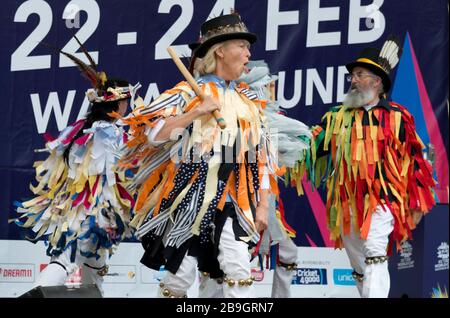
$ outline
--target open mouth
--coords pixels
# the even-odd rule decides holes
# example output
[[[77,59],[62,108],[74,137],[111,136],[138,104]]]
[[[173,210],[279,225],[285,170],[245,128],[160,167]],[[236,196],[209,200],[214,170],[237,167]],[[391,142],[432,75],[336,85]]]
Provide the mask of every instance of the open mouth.
[[[244,73],[247,74],[251,71],[250,70],[247,66],[248,62],[246,63],[244,63]]]

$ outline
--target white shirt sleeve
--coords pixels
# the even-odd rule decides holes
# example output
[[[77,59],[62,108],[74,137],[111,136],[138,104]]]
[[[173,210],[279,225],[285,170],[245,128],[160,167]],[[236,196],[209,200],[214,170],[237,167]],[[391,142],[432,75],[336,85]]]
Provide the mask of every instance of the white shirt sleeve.
[[[147,132],[146,133],[148,137],[148,141],[151,145],[156,147],[169,141],[169,139],[164,140],[160,140],[156,141],[155,138],[156,136],[161,130],[165,124],[165,120],[164,119],[160,119],[157,124],[153,128],[149,128]]]

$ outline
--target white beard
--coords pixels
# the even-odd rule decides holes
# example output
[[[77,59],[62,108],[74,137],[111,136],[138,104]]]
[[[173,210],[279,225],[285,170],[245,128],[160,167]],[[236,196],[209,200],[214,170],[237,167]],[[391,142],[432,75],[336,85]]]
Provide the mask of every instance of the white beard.
[[[375,98],[375,93],[373,89],[369,89],[364,91],[361,91],[358,89],[353,90],[350,88],[346,96],[343,104],[348,107],[351,108],[358,108],[366,105]]]

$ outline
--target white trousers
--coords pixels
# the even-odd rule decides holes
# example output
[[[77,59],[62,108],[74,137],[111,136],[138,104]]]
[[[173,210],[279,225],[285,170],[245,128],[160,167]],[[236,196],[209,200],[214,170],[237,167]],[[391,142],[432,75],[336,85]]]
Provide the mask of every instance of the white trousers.
[[[282,266],[276,266],[274,273],[271,295],[272,298],[291,298],[291,293],[290,288],[294,271],[288,270]],[[224,297],[222,285],[217,283],[216,279],[210,279],[209,276],[200,275],[199,298],[222,298]],[[286,237],[285,239],[279,242],[279,258],[282,263],[289,264],[296,263],[297,259],[297,247],[290,237]]]
[[[232,226],[233,220],[228,217],[223,228],[220,238],[218,260],[221,268],[227,278],[235,281],[234,286],[230,286],[225,282],[218,287],[215,285],[220,285],[214,280],[210,280],[210,289],[200,288],[200,297],[205,297],[211,293],[219,293],[222,287],[223,297],[228,298],[246,298],[253,297],[253,285],[238,286],[238,281],[242,279],[247,280],[251,277],[250,256],[247,244],[241,241],[236,241]],[[197,262],[196,258],[186,254],[179,268],[175,274],[168,272],[161,281],[163,287],[159,289],[157,297],[163,297],[164,289],[168,289],[173,296],[180,297],[186,295],[188,289],[194,282],[197,277]]]
[[[293,270],[287,270],[284,266],[277,265],[274,272],[272,289],[271,298],[291,298],[291,293],[290,289],[294,272]],[[279,242],[279,260],[283,263],[288,264],[297,263],[297,247],[291,238],[287,237],[285,239]]]
[[[379,205],[373,213],[367,240],[361,240],[359,233],[355,233],[353,229],[353,224],[349,235],[342,235],[343,244],[350,261],[351,266],[359,274],[363,274],[363,282],[357,282],[357,288],[362,298],[387,298],[389,293],[390,285],[390,279],[388,269],[388,262],[376,263],[368,265],[365,262],[366,258],[373,257],[386,256],[390,233],[394,230],[394,218],[389,208],[385,206],[385,210]]]
[[[72,264],[70,260],[71,252],[71,248],[67,248],[61,255],[51,257],[50,263],[40,274],[33,287],[40,286],[59,286],[63,285],[68,276],[75,272],[78,268],[82,267],[82,275],[83,273],[82,282],[84,284],[89,284],[96,283],[103,296],[102,282],[103,284],[103,276],[98,275],[98,270],[105,266],[107,255],[106,250],[97,261],[95,257],[87,258],[81,255],[77,249],[75,260]],[[102,249],[98,252],[101,253]]]
[[[216,279],[212,279],[208,276],[205,276],[201,274],[200,275],[199,294],[199,298],[224,298],[223,289],[223,283],[218,283]]]

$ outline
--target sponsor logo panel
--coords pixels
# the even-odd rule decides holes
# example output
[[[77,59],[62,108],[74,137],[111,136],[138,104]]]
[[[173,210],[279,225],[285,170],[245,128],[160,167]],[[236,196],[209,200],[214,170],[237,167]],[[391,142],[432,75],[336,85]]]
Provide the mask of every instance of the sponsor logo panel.
[[[2,263],[0,266],[0,282],[7,283],[13,282],[16,283],[27,283],[34,282],[35,278],[35,264],[6,263]]]
[[[441,242],[441,243],[437,249],[437,261],[435,265],[434,264],[435,271],[449,270],[449,244],[446,242]]]
[[[136,283],[136,266],[134,265],[109,265],[109,269],[107,274],[104,277],[104,282],[107,283]]]
[[[414,268],[413,251],[413,246],[407,241],[406,241],[401,245],[402,249],[400,253],[400,257],[399,261],[397,265],[398,270],[401,270],[410,268]]]
[[[337,268],[333,270],[333,281],[334,285],[350,286],[354,286],[357,284],[356,283],[352,275],[353,270],[351,269],[339,269]]]
[[[324,268],[297,268],[293,277],[292,284],[297,285],[327,285],[327,270]]]

